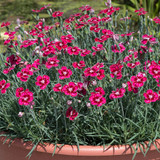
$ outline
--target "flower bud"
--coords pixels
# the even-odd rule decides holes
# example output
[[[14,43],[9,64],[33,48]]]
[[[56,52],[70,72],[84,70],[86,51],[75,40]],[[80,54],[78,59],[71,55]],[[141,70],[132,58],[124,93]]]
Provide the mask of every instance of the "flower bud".
[[[70,101],[69,99],[67,102],[68,105],[71,105],[72,103],[71,99]]]
[[[87,107],[91,107],[91,104],[87,102],[87,104],[86,102]]]
[[[19,112],[18,115],[20,117],[21,117],[25,114],[23,112]]]
[[[94,87],[95,86],[97,85],[97,81],[96,80],[92,80],[91,83]]]

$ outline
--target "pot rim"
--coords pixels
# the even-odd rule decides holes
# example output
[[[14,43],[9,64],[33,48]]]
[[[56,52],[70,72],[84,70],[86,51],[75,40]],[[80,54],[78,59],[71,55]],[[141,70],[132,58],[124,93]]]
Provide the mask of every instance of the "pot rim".
[[[65,145],[57,144],[56,150],[55,150],[55,154],[61,155],[76,156],[113,156],[134,154],[134,149],[129,145],[115,145],[105,146],[105,149],[104,146],[87,146],[79,145],[79,151],[78,148],[76,145]],[[23,148],[27,150],[31,150],[34,145],[31,141],[25,142],[23,142],[23,140],[19,138],[14,139],[11,143],[11,139],[8,139],[6,140],[5,136],[1,136],[3,137],[0,137],[0,142],[4,143],[8,145],[12,145],[9,147],[13,147],[15,146],[19,148]],[[38,144],[34,151],[46,153],[53,154],[54,149],[55,149],[55,145],[54,144],[44,143],[44,145],[42,144]],[[151,145],[149,149],[149,151],[151,151],[156,150],[155,145],[154,147],[154,143],[159,150],[160,148],[160,139],[156,139]],[[144,152],[144,154],[146,150],[145,149],[149,143],[148,141],[144,141],[145,147],[144,146],[140,144],[140,145]],[[139,146],[138,145],[137,153],[142,153],[142,152]],[[137,145],[136,143],[132,145],[136,150]],[[0,134],[2,134],[1,132]]]

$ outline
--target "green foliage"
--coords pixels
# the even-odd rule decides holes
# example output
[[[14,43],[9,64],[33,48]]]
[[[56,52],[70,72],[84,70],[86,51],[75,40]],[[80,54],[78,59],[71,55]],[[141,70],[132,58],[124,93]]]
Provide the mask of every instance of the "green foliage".
[[[135,10],[138,10],[140,8],[144,8],[144,10],[148,12],[150,17],[153,18],[156,16],[158,16],[160,13],[160,1],[158,0],[126,0],[128,1],[124,0],[120,0],[120,1],[113,0],[113,4],[116,6],[119,6],[123,8],[123,11],[125,14],[126,10],[129,10],[131,15],[132,14],[133,14]]]
[[[119,40],[114,40],[114,38],[110,38],[103,43],[104,51],[97,52],[96,56],[88,55],[85,58],[78,55],[69,55],[64,50],[55,53],[60,61],[58,68],[47,69],[44,64],[39,65],[39,69],[34,72],[33,76],[30,76],[27,82],[23,82],[16,76],[17,72],[21,70],[21,66],[17,65],[9,74],[3,74],[3,69],[6,68],[5,63],[8,56],[19,53],[22,60],[32,64],[35,59],[40,59],[40,63],[46,61],[48,57],[43,57],[37,53],[34,56],[35,47],[39,46],[41,50],[43,46],[39,44],[40,38],[25,34],[23,24],[19,29],[17,34],[21,35],[23,41],[27,39],[34,38],[38,38],[38,43],[25,48],[20,48],[18,45],[13,48],[9,48],[5,54],[0,54],[0,62],[1,66],[0,75],[0,79],[10,80],[11,85],[7,90],[6,94],[0,94],[0,131],[5,131],[10,138],[22,137],[25,141],[32,141],[36,145],[40,142],[47,142],[55,144],[88,145],[97,145],[130,144],[137,143],[137,146],[147,140],[151,142],[160,137],[160,118],[159,101],[153,102],[148,104],[144,102],[144,98],[143,94],[148,89],[152,89],[158,93],[158,89],[156,81],[150,74],[143,70],[143,66],[144,60],[141,61],[142,64],[133,69],[126,67],[126,63],[124,63],[123,74],[123,79],[110,78],[110,65],[124,59],[129,53],[127,51],[134,48],[137,52],[141,45],[142,35],[146,34],[153,35],[156,39],[158,43],[153,44],[147,43],[147,48],[152,47],[153,51],[151,54],[148,49],[143,58],[152,61],[159,62],[159,47],[160,43],[158,39],[159,26],[147,19],[147,23],[142,15],[138,20],[137,28],[133,28],[135,23],[130,20],[126,20],[121,23],[116,23],[122,18],[119,13],[112,14],[112,20],[107,23],[100,23],[99,26],[103,29],[112,30],[115,34],[119,35],[133,31],[133,38],[119,36]],[[76,82],[83,81],[82,75],[85,69],[80,70],[72,68],[72,62],[83,60],[86,62],[86,67],[91,67],[98,62],[104,63],[105,77],[103,80],[97,80],[97,86],[103,87],[105,91],[106,104],[102,106],[98,107],[94,105],[87,107],[85,103],[89,101],[89,97],[96,87],[89,84],[86,95],[81,97],[72,97],[61,92],[58,93],[53,91],[53,86],[58,83],[64,85],[71,81]],[[102,32],[97,33],[90,31],[90,26],[86,25],[81,29],[74,29],[76,21],[71,23],[72,30],[68,30],[74,38],[73,42],[68,44],[70,46],[77,46],[82,49],[86,48],[91,50],[92,46],[96,46],[95,38],[103,36]],[[136,75],[142,70],[146,72],[148,80],[139,90],[136,94],[128,91],[123,98],[113,100],[109,98],[110,93],[117,88],[121,88],[123,83],[129,81],[132,75]],[[47,32],[43,30],[46,38],[50,37],[50,42],[56,39],[60,39],[61,35],[68,35],[67,29],[63,29],[63,19],[59,17],[56,21],[50,14],[48,21],[54,25],[59,20],[60,26],[55,27]],[[32,109],[30,105],[22,106],[18,103],[18,99],[15,95],[15,92],[18,87],[22,87],[28,89],[34,93],[34,100],[35,104]],[[45,90],[41,90],[35,84],[36,78],[40,75],[49,75],[51,80],[50,83]],[[73,74],[71,78],[60,80],[57,69],[65,65],[73,70]],[[73,122],[66,117],[66,112],[68,107],[67,100],[72,100],[72,105],[79,114]],[[111,46],[118,44],[122,42],[127,49],[122,53],[112,53]],[[39,15],[35,14],[34,24],[38,23]],[[21,117],[17,116],[20,111],[25,114]],[[61,5],[67,5],[67,1],[61,1]],[[28,32],[36,26],[34,25],[27,29]],[[90,18],[97,15],[90,14]],[[135,154],[136,156],[136,148],[134,148]],[[18,40],[19,45],[22,43]],[[68,7],[69,11],[72,8]],[[90,77],[90,82],[93,77]],[[124,18],[127,14],[125,12]],[[31,151],[28,156],[31,154],[32,150]]]

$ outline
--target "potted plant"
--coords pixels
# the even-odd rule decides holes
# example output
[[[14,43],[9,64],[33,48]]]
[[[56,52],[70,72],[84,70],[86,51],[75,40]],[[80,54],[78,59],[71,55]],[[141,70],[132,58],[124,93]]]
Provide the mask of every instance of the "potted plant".
[[[110,1],[107,1],[105,9],[97,13],[88,5],[80,7],[81,13],[72,14],[67,20],[63,18],[63,12],[48,9],[49,5],[33,11],[34,13],[35,24],[27,29],[23,27],[22,23],[19,19],[15,31],[10,31],[10,22],[3,22],[0,27],[6,27],[5,35],[9,37],[3,42],[7,49],[6,53],[0,54],[1,73],[0,71],[0,137],[0,155],[3,160],[24,160],[26,156],[32,160],[51,159],[59,160],[63,159],[78,160],[88,160],[104,159],[134,159],[138,160],[145,159],[155,159],[160,158],[159,152],[155,151],[159,149],[160,127],[160,88],[160,73],[159,26],[160,20],[157,16],[152,20],[146,17],[146,11],[142,8],[136,11],[136,22],[126,15],[121,17],[119,8],[112,6]],[[45,10],[49,13],[50,19],[46,21],[39,17],[39,13]]]

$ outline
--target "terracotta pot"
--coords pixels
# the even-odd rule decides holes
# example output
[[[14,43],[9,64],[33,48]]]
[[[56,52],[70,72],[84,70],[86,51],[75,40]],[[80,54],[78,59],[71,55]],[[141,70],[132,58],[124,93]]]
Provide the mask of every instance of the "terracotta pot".
[[[66,145],[62,147],[57,147],[56,150],[54,157],[52,157],[52,154],[54,149],[54,145],[53,145],[46,143],[46,146],[42,145],[38,145],[34,151],[30,160],[132,160],[133,154],[134,154],[134,150],[128,145],[111,146],[107,147],[104,150],[103,146],[80,146],[79,149],[80,147],[79,153],[77,147],[77,146]],[[31,142],[23,143],[22,139],[16,139],[12,142],[10,146],[9,145],[10,140],[7,140],[5,144],[3,144],[5,139],[5,137],[0,137],[0,159],[3,160],[23,160],[27,159],[26,156],[29,152],[33,146]],[[147,157],[144,157],[142,152],[141,151],[139,147],[137,153],[135,160],[160,160],[160,154],[156,149],[153,144],[152,144],[146,156]],[[160,139],[159,139],[154,142],[159,149],[160,147]],[[144,143],[147,145],[148,141]],[[134,148],[136,148],[136,144],[135,143]]]

